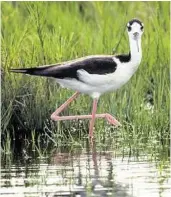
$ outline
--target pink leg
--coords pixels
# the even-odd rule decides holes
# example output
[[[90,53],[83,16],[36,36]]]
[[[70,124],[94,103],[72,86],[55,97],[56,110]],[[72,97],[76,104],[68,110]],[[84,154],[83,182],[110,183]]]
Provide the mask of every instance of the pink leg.
[[[82,119],[91,119],[89,129],[89,135],[92,139],[93,135],[93,129],[95,121],[95,118],[104,118],[111,124],[117,126],[121,126],[121,124],[111,115],[107,113],[103,114],[96,114],[97,105],[98,101],[96,98],[93,102],[93,104],[92,115],[86,115],[68,116],[62,116],[60,117],[59,115],[73,100],[77,98],[80,93],[79,92],[75,92],[67,101],[58,108],[57,107],[56,111],[52,113],[51,118],[51,119],[55,121],[66,120],[72,120],[77,119],[75,120]]]
[[[55,116],[55,120],[57,121],[68,120],[72,120],[87,119],[92,119],[92,115],[78,115],[76,116]],[[107,113],[105,114],[95,114],[95,118],[104,118],[111,124],[117,126],[121,126],[121,124],[111,115]]]
[[[58,119],[57,118],[59,114],[60,113],[75,99],[77,98],[80,93],[79,92],[75,92],[67,101],[58,108],[57,108],[55,112],[52,113],[51,118],[52,120],[57,121]]]
[[[97,108],[98,99],[94,99],[93,104],[92,112],[92,116],[89,127],[89,135],[92,139],[93,135],[93,129],[95,121],[95,117]]]

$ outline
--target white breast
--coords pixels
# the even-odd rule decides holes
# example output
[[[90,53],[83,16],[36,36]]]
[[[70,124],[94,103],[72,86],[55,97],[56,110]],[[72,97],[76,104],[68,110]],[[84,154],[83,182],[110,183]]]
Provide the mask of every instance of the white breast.
[[[117,64],[117,68],[115,72],[114,73],[106,74],[107,75],[90,74],[84,70],[79,70],[78,73],[84,80],[84,82],[79,81],[75,79],[69,79],[71,78],[63,79],[57,79],[57,82],[61,84],[63,86],[83,93],[88,94],[93,97],[97,97],[106,92],[113,91],[118,89],[126,83],[127,83],[129,79],[130,79],[137,69],[139,64],[139,62],[135,62],[121,63],[118,59],[114,57],[114,60]]]
[[[113,84],[116,88],[117,89],[119,88],[127,82],[128,82],[128,81],[136,71],[138,67],[139,63],[140,62],[135,62],[131,61],[126,63],[122,63],[116,58],[114,58],[114,61],[117,62],[117,68],[115,72],[110,76],[112,80]]]
[[[105,81],[107,83],[105,83],[98,88],[101,90],[98,90],[102,93],[109,91],[113,91],[118,89],[122,86],[129,81],[129,80],[133,75],[136,71],[140,62],[133,62],[131,61],[127,63],[122,63],[116,58],[114,58],[114,60],[117,64],[117,68],[115,72],[110,74],[108,74],[105,76],[109,79]]]

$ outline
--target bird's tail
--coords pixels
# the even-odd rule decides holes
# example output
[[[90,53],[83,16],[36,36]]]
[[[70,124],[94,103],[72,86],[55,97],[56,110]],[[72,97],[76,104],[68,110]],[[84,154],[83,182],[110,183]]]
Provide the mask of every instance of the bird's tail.
[[[10,69],[10,72],[18,73],[29,74],[31,73],[31,70],[30,69],[26,69],[22,68],[20,69]],[[33,69],[32,72],[33,74]]]
[[[55,77],[54,66],[55,65],[51,65],[47,66],[43,66],[39,67],[27,68],[11,69],[9,70],[10,72],[19,73],[31,75],[42,76],[51,77]]]

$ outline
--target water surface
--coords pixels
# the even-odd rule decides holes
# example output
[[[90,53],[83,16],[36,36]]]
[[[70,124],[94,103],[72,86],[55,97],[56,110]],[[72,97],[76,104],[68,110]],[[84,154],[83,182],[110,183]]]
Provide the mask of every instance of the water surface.
[[[166,164],[162,165],[162,169],[159,168],[158,161],[149,161],[148,157],[144,155],[138,157],[117,155],[114,150],[96,151],[96,144],[94,143],[89,147],[78,148],[71,152],[65,151],[59,151],[57,150],[47,157],[30,157],[26,154],[24,158],[19,158],[14,162],[10,164],[6,161],[2,161],[1,176],[1,182],[0,195],[4,197],[57,197],[62,196],[66,197],[77,196],[86,197],[90,196],[103,197],[111,196],[124,197],[171,197],[171,183],[170,170]]]

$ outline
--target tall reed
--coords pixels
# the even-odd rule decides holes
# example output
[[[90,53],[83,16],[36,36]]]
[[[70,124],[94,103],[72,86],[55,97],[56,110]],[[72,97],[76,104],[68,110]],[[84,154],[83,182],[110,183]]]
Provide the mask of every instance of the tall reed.
[[[163,146],[168,147],[169,139],[169,49],[170,38],[169,36],[169,2],[2,2],[2,37],[1,41],[2,61],[2,138],[3,147],[5,147],[7,133],[11,131],[11,138],[20,135],[27,137],[33,137],[32,131],[47,133],[52,137],[57,136],[56,144],[62,140],[66,140],[68,136],[74,136],[87,135],[87,121],[75,123],[71,122],[55,123],[50,120],[50,114],[73,93],[71,90],[62,89],[59,85],[53,82],[54,80],[38,77],[25,76],[18,74],[14,74],[7,72],[11,68],[30,67],[59,62],[92,54],[110,54],[128,52],[129,48],[127,35],[125,29],[128,20],[136,17],[141,19],[145,25],[145,32],[142,39],[143,55],[142,62],[137,72],[133,77],[126,85],[116,92],[104,95],[100,100],[98,108],[98,112],[108,112],[116,116],[124,126],[118,132],[116,137],[121,138],[130,143],[129,139],[133,139],[133,145],[137,146],[141,143],[150,143],[156,141]],[[91,110],[92,100],[87,96],[80,96],[63,114],[89,114]],[[96,123],[96,135],[102,136],[114,129],[99,119]]]

